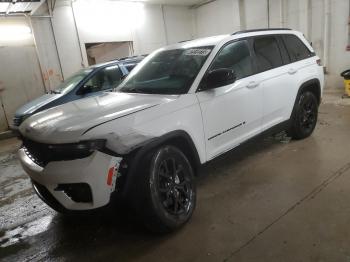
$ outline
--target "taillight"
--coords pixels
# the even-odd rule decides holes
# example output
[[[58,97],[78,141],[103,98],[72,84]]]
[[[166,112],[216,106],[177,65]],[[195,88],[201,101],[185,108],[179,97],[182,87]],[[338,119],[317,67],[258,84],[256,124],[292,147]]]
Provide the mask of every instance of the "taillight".
[[[317,59],[316,62],[319,66],[322,66],[321,59]]]

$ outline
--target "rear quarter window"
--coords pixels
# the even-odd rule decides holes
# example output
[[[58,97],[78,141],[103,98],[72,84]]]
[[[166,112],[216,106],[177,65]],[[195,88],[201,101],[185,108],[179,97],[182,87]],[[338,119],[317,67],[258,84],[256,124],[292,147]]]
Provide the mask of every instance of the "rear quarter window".
[[[282,35],[282,39],[290,56],[291,62],[294,62],[302,60],[313,56],[314,55],[298,37],[294,35]]]

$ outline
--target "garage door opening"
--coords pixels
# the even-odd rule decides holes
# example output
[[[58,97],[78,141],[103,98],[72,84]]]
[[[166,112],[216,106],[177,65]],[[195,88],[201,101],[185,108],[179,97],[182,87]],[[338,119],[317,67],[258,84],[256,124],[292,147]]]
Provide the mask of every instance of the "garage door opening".
[[[133,43],[130,41],[126,41],[124,42],[118,42],[96,43],[86,43],[85,46],[87,52],[88,62],[89,65],[92,65],[109,61],[126,57],[134,55],[133,54]]]

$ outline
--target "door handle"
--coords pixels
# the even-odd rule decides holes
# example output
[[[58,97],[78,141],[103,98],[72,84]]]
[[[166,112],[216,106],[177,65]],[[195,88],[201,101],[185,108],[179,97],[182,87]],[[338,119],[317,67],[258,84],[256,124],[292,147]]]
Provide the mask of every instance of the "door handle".
[[[288,74],[292,75],[296,73],[298,71],[296,69],[292,68],[291,67],[288,71]]]
[[[251,82],[247,85],[247,88],[251,89],[254,88],[255,88],[260,84],[254,81],[253,81]]]

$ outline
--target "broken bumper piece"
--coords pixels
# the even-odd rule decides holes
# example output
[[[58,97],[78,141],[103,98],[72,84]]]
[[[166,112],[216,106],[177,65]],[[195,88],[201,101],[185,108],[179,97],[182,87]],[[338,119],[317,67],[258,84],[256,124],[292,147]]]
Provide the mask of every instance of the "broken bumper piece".
[[[24,169],[33,181],[45,187],[50,194],[65,208],[69,210],[88,210],[101,207],[109,203],[111,194],[115,188],[116,178],[119,166],[122,158],[109,155],[96,150],[89,156],[79,159],[64,161],[53,161],[48,163],[44,166],[39,165],[25,148],[21,148],[18,152],[19,159]]]

